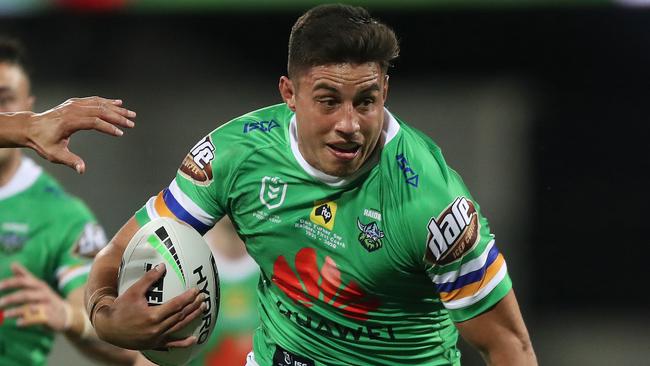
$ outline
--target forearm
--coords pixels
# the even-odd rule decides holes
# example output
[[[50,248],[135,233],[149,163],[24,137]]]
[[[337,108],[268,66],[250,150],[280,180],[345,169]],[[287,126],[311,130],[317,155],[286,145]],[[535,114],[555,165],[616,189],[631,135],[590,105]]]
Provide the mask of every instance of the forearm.
[[[101,311],[103,306],[111,303],[117,295],[117,279],[122,255],[129,241],[138,229],[138,225],[134,218],[131,218],[120,230],[106,247],[99,252],[95,258],[88,280],[86,287],[85,302],[88,315],[95,326],[94,322],[96,314]],[[97,332],[101,335],[101,331]]]
[[[18,112],[14,113],[0,113],[0,147],[21,147],[28,146],[30,141],[29,134],[29,118],[34,114],[31,112]]]
[[[493,366],[536,366],[537,362],[531,341],[517,302],[514,292],[512,290],[491,309],[484,313],[470,320],[456,324],[463,338],[475,347],[481,354],[488,365]]]
[[[138,352],[117,347],[97,339],[78,339],[68,338],[73,345],[82,353],[87,357],[91,359],[105,364],[116,365],[133,365],[138,357]]]
[[[532,345],[529,339],[522,339],[515,337],[503,337],[496,342],[488,349],[479,349],[480,352],[487,365],[492,366],[535,366],[538,364],[536,358]]]

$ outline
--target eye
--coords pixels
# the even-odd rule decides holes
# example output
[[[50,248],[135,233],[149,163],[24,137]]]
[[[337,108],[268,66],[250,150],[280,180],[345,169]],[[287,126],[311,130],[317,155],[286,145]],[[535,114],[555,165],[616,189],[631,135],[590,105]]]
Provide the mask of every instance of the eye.
[[[329,97],[324,97],[326,98],[317,98],[317,103],[326,108],[332,108],[338,105],[339,103],[338,99]]]
[[[369,106],[375,102],[375,99],[373,98],[366,98],[362,101],[362,105],[365,106]]]

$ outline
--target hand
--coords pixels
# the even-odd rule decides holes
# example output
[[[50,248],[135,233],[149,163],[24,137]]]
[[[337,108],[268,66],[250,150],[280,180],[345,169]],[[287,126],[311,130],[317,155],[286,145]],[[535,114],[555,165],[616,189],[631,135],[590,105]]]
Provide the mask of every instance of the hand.
[[[100,338],[122,348],[143,350],[164,347],[187,347],[196,343],[197,339],[193,336],[178,340],[173,338],[172,334],[181,329],[199,316],[205,309],[204,300],[196,288],[191,289],[161,305],[153,307],[148,306],[145,296],[147,291],[165,272],[165,264],[160,264],[148,272],[121,295],[117,297],[111,305],[103,307],[96,312],[93,319],[96,332]]]
[[[80,130],[88,130],[93,129],[111,135],[120,136],[124,133],[117,126],[131,128],[135,124],[128,118],[134,118],[137,113],[121,107],[122,100],[112,100],[99,97],[89,97],[85,98],[71,98],[60,105],[42,113],[32,114],[29,132],[29,141],[28,145],[44,158],[52,162],[68,165],[81,174],[85,171],[85,163],[79,156],[71,152],[68,148],[70,138],[72,134]]]
[[[17,318],[17,325],[22,326],[43,325],[55,331],[64,331],[67,324],[69,313],[66,309],[67,303],[61,298],[43,281],[37,278],[21,265],[17,263],[12,263],[11,269],[14,274],[13,277],[0,281],[0,290],[11,289],[17,290],[0,298],[0,309],[12,307],[5,311],[5,317],[10,318]]]

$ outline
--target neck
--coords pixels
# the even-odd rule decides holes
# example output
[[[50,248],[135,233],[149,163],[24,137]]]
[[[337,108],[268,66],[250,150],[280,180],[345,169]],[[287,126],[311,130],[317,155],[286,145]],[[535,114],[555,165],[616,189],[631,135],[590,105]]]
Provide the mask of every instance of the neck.
[[[21,160],[22,155],[19,149],[11,149],[14,150],[10,152],[6,159],[0,161],[0,187],[5,186],[13,177],[20,166]]]

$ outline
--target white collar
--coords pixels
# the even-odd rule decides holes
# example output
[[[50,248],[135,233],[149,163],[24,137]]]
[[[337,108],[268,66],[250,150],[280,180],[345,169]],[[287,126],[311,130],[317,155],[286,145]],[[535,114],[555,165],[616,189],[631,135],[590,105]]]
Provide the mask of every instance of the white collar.
[[[21,159],[20,165],[8,183],[1,187],[0,188],[0,200],[8,198],[25,190],[32,186],[38,178],[42,172],[42,168],[36,164],[33,160],[24,156]]]
[[[290,143],[293,154],[297,161],[304,171],[314,178],[332,187],[339,187],[344,186],[353,181],[359,176],[363,174],[373,167],[378,162],[383,147],[391,141],[399,131],[400,127],[393,115],[384,107],[384,121],[379,143],[382,148],[376,148],[372,154],[356,172],[350,176],[343,177],[333,176],[325,173],[310,165],[304,158],[300,152],[298,146],[297,123],[295,113],[290,122]]]

